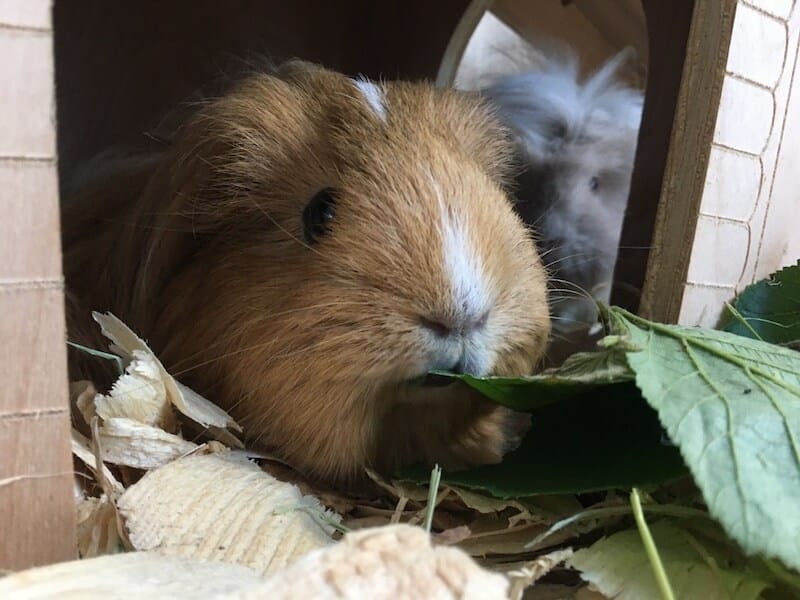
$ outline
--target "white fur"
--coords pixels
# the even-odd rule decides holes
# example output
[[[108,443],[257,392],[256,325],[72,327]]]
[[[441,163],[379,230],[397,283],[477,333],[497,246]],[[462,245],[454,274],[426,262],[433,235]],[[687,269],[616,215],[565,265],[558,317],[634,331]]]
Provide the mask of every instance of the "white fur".
[[[439,203],[444,267],[450,281],[453,305],[456,314],[461,320],[468,321],[481,318],[490,305],[490,300],[486,291],[484,281],[485,277],[480,257],[471,242],[467,233],[465,224],[444,202],[438,183],[432,178]]]
[[[359,77],[353,81],[368,104],[375,114],[384,122],[387,117],[387,110],[382,89],[374,83],[364,78]]]
[[[445,268],[450,281],[453,304],[457,320],[463,323],[462,335],[457,338],[460,348],[460,356],[459,361],[466,372],[481,377],[487,373],[492,361],[486,347],[484,330],[474,328],[473,323],[484,316],[490,305],[490,299],[485,289],[483,268],[479,257],[469,238],[464,224],[440,201],[441,213],[441,227],[443,234],[443,248]]]
[[[463,224],[459,222],[444,209],[442,216],[442,223],[445,267],[451,283],[454,305],[462,316],[466,319],[480,318],[489,302],[483,284],[482,266],[467,237]]]

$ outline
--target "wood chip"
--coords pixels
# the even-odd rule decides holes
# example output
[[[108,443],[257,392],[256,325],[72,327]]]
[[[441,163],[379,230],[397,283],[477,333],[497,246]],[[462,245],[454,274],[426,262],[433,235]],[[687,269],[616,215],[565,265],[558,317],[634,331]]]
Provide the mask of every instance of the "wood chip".
[[[103,420],[103,425],[98,429],[100,445],[102,447],[104,460],[117,465],[122,465],[142,469],[151,469],[160,467],[197,449],[198,445],[156,427],[142,424],[128,418],[112,418]]]
[[[419,527],[404,525],[392,525],[349,533],[335,546],[314,551],[286,569],[269,578],[263,585],[236,595],[241,600],[268,598],[275,600],[304,600],[311,597],[316,600],[369,598],[373,600],[393,600],[399,598],[458,598],[464,600],[506,600],[509,583],[504,576],[482,569],[465,553],[455,548],[433,545],[429,535]]]
[[[122,542],[118,533],[116,513],[113,504],[105,494],[99,498],[93,497],[83,497],[77,500],[76,504],[77,516],[77,533],[79,554],[83,558],[90,558],[102,555],[115,553],[122,549]]]
[[[541,578],[563,562],[571,557],[573,553],[571,548],[559,550],[543,555],[514,570],[507,573],[511,581],[510,600],[520,600],[523,596],[523,592]]]
[[[133,360],[126,366],[126,372],[115,381],[108,395],[99,394],[94,398],[95,413],[104,420],[120,417],[130,419],[146,425],[154,426],[173,433],[177,431],[177,421],[171,404],[168,400],[166,386],[157,360],[151,353],[140,350],[133,350]]]
[[[263,581],[253,571],[243,566],[189,559],[177,556],[165,556],[157,553],[133,552],[68,562],[27,570],[0,578],[0,598],[19,600],[59,599],[104,600],[111,598],[122,600],[145,598],[168,598],[176,600],[185,600],[227,597],[232,593],[254,588]]]
[[[166,554],[243,564],[262,574],[272,573],[285,567],[307,552],[330,545],[334,529],[329,523],[338,523],[339,516],[324,510],[316,499],[302,495],[296,486],[278,480],[267,474],[252,462],[231,453],[218,453],[209,455],[187,456],[149,472],[120,497],[117,504],[132,546],[140,550],[157,550]]]
[[[112,341],[110,349],[124,359],[128,365],[136,359],[141,361],[144,354],[149,355],[157,370],[166,392],[166,398],[178,411],[205,428],[217,428],[241,432],[241,428],[228,413],[174,379],[166,370],[144,341],[133,333],[126,325],[111,313],[102,314],[94,312],[93,317],[100,326],[103,334]],[[219,440],[227,443],[232,434],[225,440]],[[237,438],[238,446],[243,446]]]

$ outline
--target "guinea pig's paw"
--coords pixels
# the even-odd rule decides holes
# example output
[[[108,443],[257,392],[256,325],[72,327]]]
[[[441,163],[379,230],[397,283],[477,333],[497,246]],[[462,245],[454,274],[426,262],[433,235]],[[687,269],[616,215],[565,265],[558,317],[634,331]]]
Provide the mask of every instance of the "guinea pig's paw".
[[[518,413],[503,407],[497,407],[487,413],[476,418],[470,426],[453,437],[447,445],[447,454],[441,461],[443,467],[453,469],[462,469],[480,465],[496,464],[502,461],[504,455],[518,447],[522,439],[530,426],[530,416]]]

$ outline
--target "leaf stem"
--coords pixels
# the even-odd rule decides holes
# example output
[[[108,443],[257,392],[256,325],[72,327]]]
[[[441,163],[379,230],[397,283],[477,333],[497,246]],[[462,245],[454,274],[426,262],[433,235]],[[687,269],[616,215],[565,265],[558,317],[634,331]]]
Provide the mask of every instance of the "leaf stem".
[[[561,520],[552,525],[547,531],[541,534],[525,545],[526,550],[537,546],[546,539],[561,530],[574,523],[599,518],[630,515],[633,511],[629,505],[588,509]],[[643,507],[645,511],[656,514],[678,518],[698,518],[711,520],[711,516],[706,512],[698,509],[676,505],[660,505],[654,504]]]
[[[758,333],[750,324],[746,318],[741,314],[739,310],[734,307],[730,302],[726,302],[725,306],[731,314],[735,320],[739,322],[754,338],[760,341],[764,341],[762,337]]]
[[[431,472],[425,518],[423,527],[430,534],[436,504],[436,500],[441,479],[442,469],[436,464]]]
[[[67,344],[90,355],[115,362],[120,375],[124,374],[125,370],[122,358],[116,355],[90,348],[67,340]]]
[[[652,568],[655,579],[663,600],[676,600],[670,583],[651,533],[645,520],[639,496],[638,490],[633,487],[630,497],[631,505],[633,513],[644,547]]]

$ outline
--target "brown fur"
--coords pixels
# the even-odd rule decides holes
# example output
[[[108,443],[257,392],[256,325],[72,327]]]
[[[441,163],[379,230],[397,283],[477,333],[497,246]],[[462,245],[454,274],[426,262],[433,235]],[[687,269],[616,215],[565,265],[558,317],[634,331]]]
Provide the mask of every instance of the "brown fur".
[[[182,126],[168,150],[150,157],[122,161],[114,176],[97,175],[77,199],[68,199],[64,238],[70,336],[97,345],[89,310],[110,310],[144,336],[176,377],[231,411],[253,442],[270,449],[298,469],[314,477],[341,484],[358,480],[367,466],[386,471],[418,460],[454,468],[498,461],[516,436],[508,431],[509,412],[489,404],[459,385],[435,388],[408,383],[430,369],[418,318],[452,310],[442,253],[437,190],[450,212],[462,220],[482,262],[494,303],[486,330],[492,341],[492,374],[519,375],[531,372],[541,357],[549,332],[545,276],[533,243],[501,188],[509,148],[506,134],[477,97],[410,83],[383,84],[389,115],[385,123],[372,111],[349,78],[295,61],[271,75],[255,73],[222,97],[205,104]],[[316,190],[331,186],[340,191],[332,232],[311,248],[303,240],[301,212]],[[75,355],[72,365],[74,376],[87,367]]]

